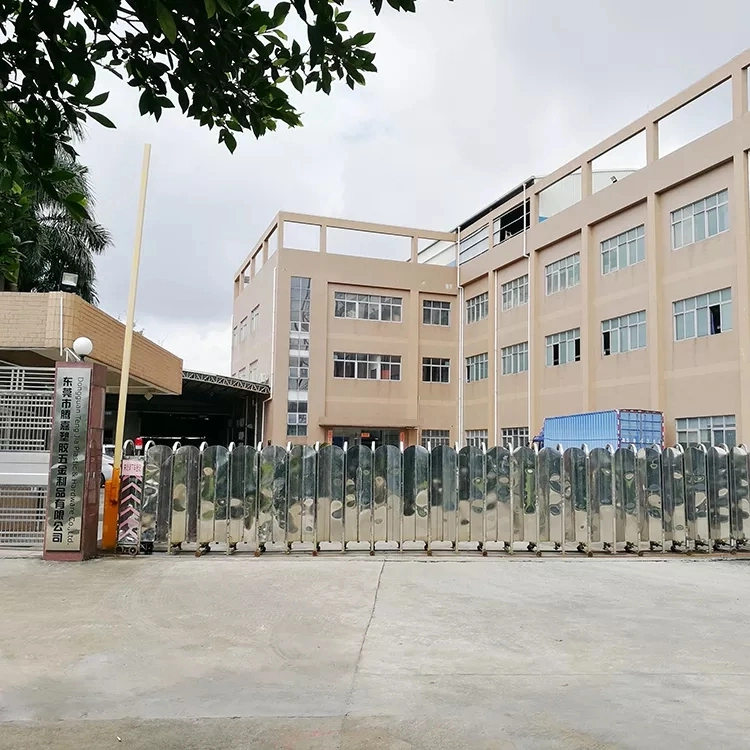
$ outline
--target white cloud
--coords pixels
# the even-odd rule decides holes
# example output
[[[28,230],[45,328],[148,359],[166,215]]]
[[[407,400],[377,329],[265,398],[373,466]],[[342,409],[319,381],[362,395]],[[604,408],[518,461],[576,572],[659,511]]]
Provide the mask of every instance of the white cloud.
[[[548,173],[738,53],[747,45],[748,6],[739,0],[722,0],[689,8],[677,0],[634,0],[626,5],[586,0],[519,2],[515,0],[420,0],[416,15],[397,14],[387,9],[376,19],[356,0],[352,27],[374,29],[379,72],[354,93],[342,85],[329,97],[311,92],[298,99],[306,127],[271,134],[260,141],[244,135],[234,156],[217,144],[214,134],[170,111],[158,123],[138,117],[136,93],[115,79],[103,79],[97,90],[113,90],[105,111],[118,125],[116,132],[94,125],[81,153],[91,168],[98,196],[98,217],[113,233],[116,245],[98,264],[101,307],[114,314],[125,308],[143,142],[151,141],[153,150],[137,316],[146,326],[146,333],[186,359],[186,366],[227,372],[233,273],[278,210],[290,210],[441,229],[450,228],[531,174]]]

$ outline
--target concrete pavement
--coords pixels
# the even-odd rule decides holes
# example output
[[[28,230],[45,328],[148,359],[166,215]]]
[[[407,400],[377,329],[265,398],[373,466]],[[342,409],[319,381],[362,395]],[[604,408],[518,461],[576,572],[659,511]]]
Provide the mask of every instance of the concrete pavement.
[[[35,559],[0,559],[0,748],[231,748],[354,749],[458,748],[615,749],[651,747],[745,748],[750,725],[746,687],[750,670],[750,563],[701,560],[592,560],[372,558],[352,557],[176,558],[102,559],[79,565],[51,564]]]

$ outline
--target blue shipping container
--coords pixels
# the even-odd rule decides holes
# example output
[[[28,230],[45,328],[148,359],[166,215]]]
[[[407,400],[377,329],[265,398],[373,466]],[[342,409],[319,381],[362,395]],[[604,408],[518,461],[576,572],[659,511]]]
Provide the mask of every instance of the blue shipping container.
[[[613,410],[545,418],[543,431],[544,447],[556,447],[561,444],[565,450],[570,447],[580,447],[584,444],[590,449],[611,445],[614,449],[631,444],[638,448],[647,447],[656,444],[663,447],[664,431],[663,413],[658,412],[634,410]]]

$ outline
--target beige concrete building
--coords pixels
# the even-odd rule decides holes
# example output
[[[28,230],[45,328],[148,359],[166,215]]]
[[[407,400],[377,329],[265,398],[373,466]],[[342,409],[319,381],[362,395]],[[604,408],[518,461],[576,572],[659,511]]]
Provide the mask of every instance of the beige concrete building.
[[[0,296],[0,363],[33,367],[47,367],[65,358],[65,349],[71,349],[76,338],[84,336],[92,340],[93,350],[89,359],[107,366],[107,391],[115,392],[119,391],[125,325],[98,308],[89,304],[76,295],[64,292],[42,293],[2,292]],[[182,391],[182,360],[142,335],[134,334],[129,384],[129,394],[176,395]]]
[[[664,411],[667,441],[729,443],[750,433],[750,268],[748,264],[750,115],[748,111],[748,51],[551,174],[529,179],[449,233],[418,230],[280,213],[235,275],[232,368],[237,377],[269,381],[273,393],[266,407],[264,438],[277,443],[291,441],[488,442],[527,440],[539,431],[546,416],[622,408]],[[384,260],[386,240],[398,246],[400,260]]]

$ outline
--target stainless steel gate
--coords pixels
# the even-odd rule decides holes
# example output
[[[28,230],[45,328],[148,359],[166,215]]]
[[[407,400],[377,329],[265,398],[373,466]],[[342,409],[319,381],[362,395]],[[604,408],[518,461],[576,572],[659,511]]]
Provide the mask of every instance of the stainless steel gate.
[[[30,368],[3,366],[0,370],[0,547],[41,547],[43,542],[54,390],[54,368]]]
[[[337,549],[344,552],[358,544],[374,554],[377,549],[457,549],[470,546],[484,554],[494,550],[502,552],[640,554],[647,552],[689,553],[750,550],[750,457],[745,446],[649,449],[574,448],[566,450],[496,447],[491,449],[412,446],[403,451],[391,446],[341,448],[337,446],[237,446],[151,447],[146,458],[142,527],[144,538],[174,553],[189,546],[200,554],[217,547],[231,553],[244,543],[257,555],[271,549]]]

